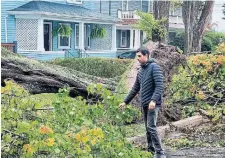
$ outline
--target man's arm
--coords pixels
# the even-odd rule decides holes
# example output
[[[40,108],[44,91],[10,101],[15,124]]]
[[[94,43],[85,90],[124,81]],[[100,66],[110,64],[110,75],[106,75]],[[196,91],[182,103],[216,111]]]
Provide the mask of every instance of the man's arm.
[[[159,100],[160,100],[161,96],[163,95],[164,85],[164,78],[163,74],[159,65],[154,65],[153,70],[153,77],[155,85],[155,89],[152,97],[151,100],[155,102]]]
[[[124,102],[125,104],[129,104],[130,102],[136,95],[139,91],[140,89],[140,85],[138,77],[138,76],[137,74],[136,80],[133,86],[131,91],[130,91],[128,95],[125,99]]]

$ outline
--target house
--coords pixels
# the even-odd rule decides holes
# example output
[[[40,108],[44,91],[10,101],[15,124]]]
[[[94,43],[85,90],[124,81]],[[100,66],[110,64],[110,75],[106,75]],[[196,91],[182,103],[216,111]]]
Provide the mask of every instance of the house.
[[[88,9],[83,6],[88,5],[92,5],[93,1],[89,3],[85,1],[84,2],[76,0],[52,1],[15,1],[1,1],[2,9],[2,23],[1,21],[2,29],[2,38],[1,36],[2,43],[17,41],[18,45],[18,52],[23,53],[49,53],[56,54],[68,50],[75,56],[79,56],[78,50],[84,50],[85,48],[94,52],[100,53],[104,53],[105,56],[116,56],[116,24],[120,19]],[[52,29],[61,24],[69,25],[72,29],[72,33],[70,37],[63,37],[59,34],[56,36],[52,36]],[[100,27],[105,29],[107,33],[103,39],[98,38],[90,39],[91,30],[96,27]]]
[[[180,31],[184,31],[184,25],[182,17],[182,9],[181,5],[180,7],[174,7],[174,4],[172,4],[170,8],[169,23],[168,41],[171,42],[173,41],[175,37],[177,32]]]
[[[25,0],[18,0],[12,1],[2,0],[1,3],[1,13],[2,38],[1,36],[2,43],[10,43],[14,41],[17,41],[19,53],[42,54],[54,54],[67,52],[67,55],[78,57],[84,49],[89,56],[112,57],[116,57],[116,51],[121,50],[136,49],[141,46],[146,35],[140,30],[133,28],[133,24],[137,23],[139,18],[135,13],[135,10],[140,10],[146,12],[152,12],[152,1],[148,0],[120,0],[116,1],[112,0],[87,1],[81,0]],[[70,37],[62,37],[59,33],[56,37],[52,35],[52,30],[61,24],[70,26],[72,29],[72,33]],[[95,27],[105,28],[106,32],[106,36],[103,38],[91,38],[91,33]]]

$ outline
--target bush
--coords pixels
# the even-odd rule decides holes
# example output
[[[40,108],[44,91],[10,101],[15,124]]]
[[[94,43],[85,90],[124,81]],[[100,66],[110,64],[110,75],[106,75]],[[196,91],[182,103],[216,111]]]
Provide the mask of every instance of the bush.
[[[178,47],[182,50],[184,51],[184,34],[185,36],[184,32],[177,32],[175,36],[174,41],[169,43],[170,44]]]
[[[218,43],[225,42],[225,34],[223,33],[212,31],[208,31],[210,32],[205,32],[207,33],[203,36],[206,37],[211,40],[212,44],[212,50],[215,50],[216,46],[220,44]]]
[[[211,39],[207,37],[203,37],[202,43],[201,46],[201,51],[211,51],[212,49],[213,44],[212,43]]]
[[[121,101],[109,91],[98,85],[93,85],[88,87],[89,93],[94,93],[99,94],[102,98],[102,100],[90,106],[86,104],[86,100],[83,100],[80,96],[74,99],[69,97],[68,96],[69,89],[61,89],[57,95],[56,100],[46,107],[45,106],[39,107],[40,100],[30,100],[30,94],[22,87],[11,81],[6,81],[6,86],[1,88],[2,96],[2,109],[1,113],[2,117],[2,130],[1,151],[2,157],[81,157],[90,158],[97,157],[102,158],[109,157],[120,158],[118,157],[131,158],[151,157],[149,153],[133,147],[131,144],[127,143],[124,137],[125,131],[121,128],[125,121],[131,121],[134,116],[140,115],[140,112],[130,106],[122,111],[118,111],[118,105]],[[54,109],[48,110],[49,106]]]
[[[199,112],[199,109],[203,109],[207,110],[212,117],[214,121],[220,120],[219,119],[225,111],[225,103],[224,101],[225,95],[224,91],[225,87],[225,55],[210,54],[208,55],[206,54],[199,55],[193,56],[188,57],[188,67],[184,68],[180,67],[176,75],[173,76],[172,81],[170,85],[167,103],[169,105],[173,105],[177,103],[181,103],[183,110],[183,117],[189,117],[195,115]]]
[[[122,75],[130,64],[132,60],[126,59],[127,60],[115,59],[111,59],[93,58],[70,58],[68,59],[57,59],[53,61],[50,62],[53,64],[54,64],[66,67],[71,68],[84,73],[91,75],[98,76],[98,77],[111,78]]]
[[[224,55],[225,55],[225,42],[220,44],[216,47],[216,53],[220,53]]]
[[[215,50],[219,43],[224,42],[225,42],[225,37],[224,33],[217,32],[213,31],[209,31],[208,33],[207,31],[203,37],[202,42],[202,47],[201,51],[215,51]],[[177,46],[182,50],[184,50],[184,37],[185,33],[183,32],[177,32],[175,36],[174,40],[175,41],[168,43],[175,46]]]

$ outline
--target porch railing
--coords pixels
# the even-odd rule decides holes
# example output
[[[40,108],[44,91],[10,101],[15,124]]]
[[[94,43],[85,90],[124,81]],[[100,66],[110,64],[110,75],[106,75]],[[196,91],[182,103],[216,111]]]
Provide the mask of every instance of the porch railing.
[[[17,53],[17,41],[13,41],[13,43],[1,43],[1,47],[2,47],[12,52]]]
[[[82,58],[86,58],[91,56],[86,52],[86,50],[81,49],[77,50],[79,51],[79,57]]]
[[[118,18],[123,19],[140,19],[140,17],[134,13],[136,12],[134,11],[124,11],[118,10]]]
[[[65,53],[64,57],[67,58],[72,58],[76,57],[72,52],[71,54],[70,50],[65,50],[64,49]]]
[[[74,52],[78,51],[78,56],[75,54],[77,53],[72,53],[71,51],[66,49],[67,50],[62,50],[65,51],[64,57],[67,58],[73,58],[77,57],[81,58],[86,58],[90,56],[86,51],[81,49],[78,49]]]

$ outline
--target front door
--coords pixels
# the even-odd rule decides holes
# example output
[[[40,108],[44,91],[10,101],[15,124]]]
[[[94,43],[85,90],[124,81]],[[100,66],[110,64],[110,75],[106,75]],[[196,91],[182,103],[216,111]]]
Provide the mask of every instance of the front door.
[[[45,23],[44,26],[44,47],[45,51],[51,51],[51,23]]]
[[[126,47],[127,45],[127,30],[121,30],[121,47]]]

